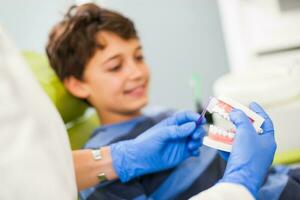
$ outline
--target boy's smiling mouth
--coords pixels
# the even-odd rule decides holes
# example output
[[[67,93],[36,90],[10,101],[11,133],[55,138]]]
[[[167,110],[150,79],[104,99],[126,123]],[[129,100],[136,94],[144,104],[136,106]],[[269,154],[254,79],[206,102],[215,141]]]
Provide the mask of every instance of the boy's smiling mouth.
[[[124,94],[127,95],[135,97],[140,97],[145,95],[146,88],[146,84],[145,83],[140,85],[139,85],[135,87],[128,89],[124,91]]]

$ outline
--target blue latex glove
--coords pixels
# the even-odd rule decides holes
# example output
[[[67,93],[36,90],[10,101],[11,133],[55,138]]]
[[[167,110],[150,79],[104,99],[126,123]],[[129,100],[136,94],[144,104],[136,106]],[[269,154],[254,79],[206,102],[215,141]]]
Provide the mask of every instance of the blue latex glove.
[[[145,132],[133,140],[122,141],[111,145],[111,151],[113,162],[113,166],[121,181],[126,182],[134,178],[142,175],[151,173],[171,168],[177,165],[189,157],[199,155],[199,148],[202,144],[202,139],[205,134],[203,126],[196,127],[196,122],[199,117],[199,114],[191,112],[180,112],[171,117],[166,119]]]
[[[274,130],[272,121],[269,117],[259,105],[255,103],[251,103],[250,108],[264,118],[265,120],[262,126],[263,132],[261,135],[257,134],[254,128],[249,119],[242,111],[236,110],[230,113],[230,117],[231,121],[235,124],[237,131],[233,145],[232,151],[229,158],[224,175],[220,182],[226,182],[235,183],[243,185],[256,197],[257,193],[265,178],[268,169],[272,163],[274,155],[276,148],[276,143],[274,137]]]
[[[228,161],[230,154],[230,153],[225,151],[219,150],[218,151],[218,152],[220,156],[223,160]]]

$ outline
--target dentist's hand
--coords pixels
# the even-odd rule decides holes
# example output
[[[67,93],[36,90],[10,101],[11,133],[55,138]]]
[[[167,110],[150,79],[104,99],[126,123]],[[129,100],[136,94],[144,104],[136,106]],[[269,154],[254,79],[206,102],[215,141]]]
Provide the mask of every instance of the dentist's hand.
[[[202,144],[202,139],[205,134],[203,126],[196,127],[196,122],[200,115],[192,112],[180,112],[171,117],[166,119],[139,136],[135,139],[116,143],[111,145],[111,151],[113,162],[113,166],[121,181],[125,182],[142,175],[159,171],[171,168],[177,165],[189,157],[199,155],[199,148]],[[203,119],[203,124],[206,122]]]
[[[235,183],[243,185],[256,197],[259,189],[262,184],[265,177],[268,169],[272,163],[274,155],[276,148],[276,143],[274,137],[274,131],[273,124],[270,118],[258,104],[252,103],[250,106],[251,109],[263,117],[265,120],[262,126],[263,132],[261,135],[257,134],[254,128],[249,119],[243,112],[238,110],[234,110],[230,115],[231,121],[235,124],[237,131],[234,142],[231,154],[230,154],[226,169],[223,177],[219,182],[224,182]]]

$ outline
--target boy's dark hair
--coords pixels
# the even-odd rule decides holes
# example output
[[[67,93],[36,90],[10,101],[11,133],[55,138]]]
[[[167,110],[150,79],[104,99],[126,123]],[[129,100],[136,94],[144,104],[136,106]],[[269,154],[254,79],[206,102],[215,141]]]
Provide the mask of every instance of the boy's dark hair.
[[[81,80],[84,71],[84,67],[92,56],[93,56],[97,48],[104,49],[106,44],[100,44],[96,39],[96,34],[100,31],[108,31],[113,33],[126,40],[134,38],[138,38],[133,22],[129,19],[116,12],[101,8],[95,4],[90,3],[79,6],[72,6],[64,17],[64,19],[55,26],[51,31],[46,49],[50,64],[62,82],[67,77],[73,76]]]

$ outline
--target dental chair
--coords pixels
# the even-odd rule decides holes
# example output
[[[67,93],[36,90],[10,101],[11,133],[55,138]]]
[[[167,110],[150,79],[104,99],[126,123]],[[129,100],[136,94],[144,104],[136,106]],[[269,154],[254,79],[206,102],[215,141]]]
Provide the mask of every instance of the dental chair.
[[[55,73],[50,66],[48,62],[47,57],[43,54],[38,53],[34,52],[23,52],[23,55],[33,73],[44,90],[50,98],[59,112],[66,126],[68,133],[72,149],[74,150],[82,148],[83,146],[90,136],[93,130],[99,125],[99,121],[94,109],[90,108],[84,101],[77,99],[68,93],[61,82],[58,78]]]

